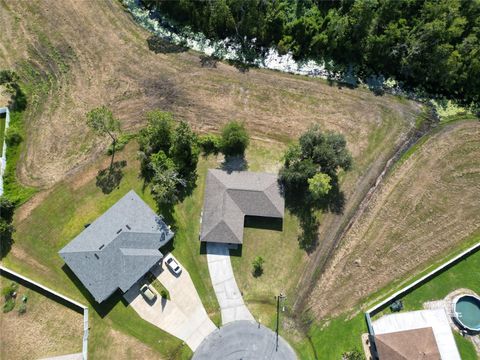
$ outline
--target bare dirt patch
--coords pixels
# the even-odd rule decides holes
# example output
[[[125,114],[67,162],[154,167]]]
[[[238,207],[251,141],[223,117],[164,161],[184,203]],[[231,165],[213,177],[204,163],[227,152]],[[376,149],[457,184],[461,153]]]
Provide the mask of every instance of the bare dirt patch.
[[[151,35],[138,27],[117,1],[86,2],[69,0],[60,2],[14,2],[2,5],[0,21],[0,67],[14,67],[28,85],[33,95],[26,118],[28,134],[26,150],[18,170],[22,182],[29,185],[47,187],[80,169],[104,151],[107,141],[92,136],[85,126],[84,115],[90,108],[103,104],[110,106],[121,119],[123,128],[130,131],[138,129],[144,122],[142,114],[151,108],[160,108],[174,112],[178,117],[188,120],[199,131],[216,130],[229,119],[244,120],[256,136],[274,138],[284,140],[301,132],[310,124],[316,122],[329,129],[344,133],[359,166],[363,169],[385,149],[382,145],[392,146],[411,124],[418,111],[418,106],[410,102],[401,102],[390,96],[377,97],[367,90],[353,90],[329,85],[324,81],[263,70],[251,70],[245,74],[221,62],[216,68],[202,68],[198,53],[191,52],[165,54],[149,51],[146,40]],[[381,137],[375,141],[375,136],[382,133],[391,135],[391,142]]]
[[[35,359],[81,352],[82,348],[83,326],[83,316],[76,312],[45,297],[20,285],[15,309],[7,313],[0,312],[0,359]],[[18,308],[21,302],[21,298],[25,293],[28,297],[26,314],[18,314]],[[2,288],[12,281],[0,276],[0,284]]]
[[[461,243],[464,239],[480,230],[480,129],[480,122],[461,122],[446,127],[434,134],[412,155],[389,176],[382,187],[373,197],[365,213],[360,216],[343,238],[341,246],[329,263],[328,267],[320,279],[310,299],[310,304],[319,317],[332,316],[353,307],[363,298],[387,285],[394,280],[399,279],[424,268],[433,260],[445,255]]]

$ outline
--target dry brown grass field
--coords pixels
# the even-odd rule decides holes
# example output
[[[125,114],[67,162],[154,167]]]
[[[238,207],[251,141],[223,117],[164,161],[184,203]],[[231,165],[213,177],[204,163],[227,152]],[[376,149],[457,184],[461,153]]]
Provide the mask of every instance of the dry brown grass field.
[[[124,131],[132,131],[142,126],[144,112],[153,108],[160,108],[174,112],[180,118],[188,120],[199,131],[215,130],[230,119],[244,120],[255,136],[273,138],[284,140],[297,135],[311,123],[318,122],[328,129],[339,131],[345,135],[359,166],[364,169],[375,159],[382,156],[409,127],[418,110],[418,104],[398,100],[389,96],[379,97],[366,90],[353,90],[329,85],[324,81],[263,70],[251,70],[243,74],[235,68],[221,63],[214,69],[200,67],[199,53],[189,52],[166,54],[156,54],[148,49],[146,40],[150,34],[138,27],[117,1],[88,2],[83,1],[44,2],[40,1],[7,1],[1,3],[0,26],[0,67],[15,69],[29,85],[31,96],[27,118],[27,150],[20,164],[19,176],[26,185],[46,187],[73,173],[97,156],[104,149],[86,128],[84,117],[87,111],[102,104],[110,106],[121,120]]]
[[[83,326],[83,315],[76,312],[34,291],[19,285],[15,309],[7,313],[0,312],[0,358],[13,360],[20,359],[35,359],[81,352],[82,348]],[[21,299],[24,295],[28,295],[26,314],[19,314],[18,309],[21,303]],[[0,280],[0,288],[6,287],[12,281],[2,276]],[[3,307],[4,298],[0,301]]]
[[[342,243],[317,285],[310,299],[310,304],[318,316],[331,316],[352,308],[362,299],[388,285],[393,281],[404,278],[424,269],[435,260],[441,258],[460,246],[464,240],[480,232],[480,121],[462,121],[446,126],[435,132],[395,169],[371,200],[368,208],[357,220],[343,238]]]

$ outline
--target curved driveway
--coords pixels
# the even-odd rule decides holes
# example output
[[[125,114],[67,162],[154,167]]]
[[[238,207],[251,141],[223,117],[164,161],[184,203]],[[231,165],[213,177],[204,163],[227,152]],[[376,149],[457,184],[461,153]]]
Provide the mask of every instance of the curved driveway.
[[[255,321],[252,315],[245,305],[240,291],[235,280],[231,264],[228,244],[214,243],[206,243],[208,267],[211,279],[221,310],[222,325],[233,321],[242,320],[246,320]]]

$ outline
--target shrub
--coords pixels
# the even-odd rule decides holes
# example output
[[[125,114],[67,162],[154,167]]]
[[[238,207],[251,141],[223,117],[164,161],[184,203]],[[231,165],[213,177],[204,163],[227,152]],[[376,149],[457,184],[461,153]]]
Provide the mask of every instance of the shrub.
[[[18,284],[14,282],[11,283],[11,284],[7,286],[2,289],[2,295],[5,299],[7,301],[12,298],[13,298],[13,295],[18,288]]]
[[[260,256],[256,256],[252,264],[253,266],[253,274],[256,278],[257,277],[263,274],[263,269],[264,259]]]
[[[15,306],[15,299],[13,298],[9,298],[5,303],[3,307],[3,312],[6,313],[7,313],[13,310]]]
[[[18,313],[21,315],[26,313],[27,309],[26,303],[24,302],[22,302],[19,307],[18,309]]]
[[[202,153],[206,156],[213,154],[213,155],[217,155],[221,150],[221,139],[219,136],[212,134],[207,134],[199,137],[199,145],[202,151]]]
[[[21,143],[23,139],[20,133],[19,134],[19,130],[14,127],[9,127],[6,133],[5,137],[5,141],[8,147],[16,146],[20,144]]]
[[[226,156],[243,156],[247,147],[249,143],[249,136],[243,123],[235,121],[231,121],[225,125],[222,131],[221,146],[222,153]]]
[[[343,353],[342,356],[342,360],[365,360],[365,359],[364,355],[358,350],[356,349],[351,351]]]
[[[166,290],[162,289],[160,292],[160,294],[163,299],[167,299],[168,298],[168,294]]]

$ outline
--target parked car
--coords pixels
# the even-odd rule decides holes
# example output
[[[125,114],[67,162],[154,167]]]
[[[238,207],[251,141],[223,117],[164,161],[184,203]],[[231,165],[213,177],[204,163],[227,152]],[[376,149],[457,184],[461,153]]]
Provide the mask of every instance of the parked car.
[[[145,284],[140,289],[142,294],[148,301],[153,302],[156,298],[157,296],[153,291],[149,285]]]
[[[175,275],[179,275],[181,273],[182,269],[175,259],[173,257],[171,254],[168,254],[165,258],[165,263],[169,268]]]

